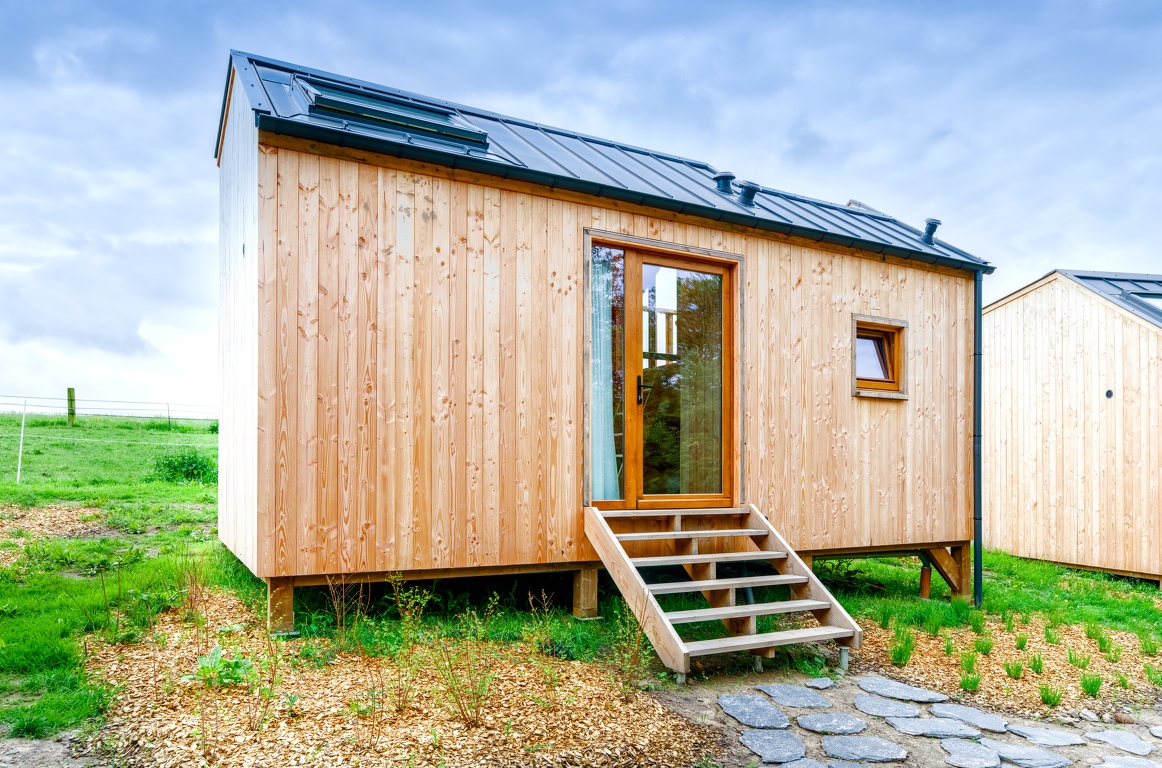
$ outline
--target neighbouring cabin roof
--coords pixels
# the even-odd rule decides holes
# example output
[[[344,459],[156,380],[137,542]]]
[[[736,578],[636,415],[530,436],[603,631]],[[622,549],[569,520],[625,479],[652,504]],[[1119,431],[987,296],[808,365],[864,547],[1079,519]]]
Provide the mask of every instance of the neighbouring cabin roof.
[[[1082,285],[1107,299],[1129,312],[1157,326],[1162,328],[1162,274],[1147,274],[1059,270],[1055,270],[1060,274]]]
[[[224,129],[231,74],[236,72],[245,91],[259,130],[513,179],[801,237],[976,272],[993,273],[994,266],[935,237],[930,244],[921,239],[922,231],[855,201],[839,205],[754,184],[753,206],[740,201],[744,185],[727,181],[730,192],[720,192],[714,177],[718,171],[707,163],[632,146],[233,50],[219,125],[219,143]]]

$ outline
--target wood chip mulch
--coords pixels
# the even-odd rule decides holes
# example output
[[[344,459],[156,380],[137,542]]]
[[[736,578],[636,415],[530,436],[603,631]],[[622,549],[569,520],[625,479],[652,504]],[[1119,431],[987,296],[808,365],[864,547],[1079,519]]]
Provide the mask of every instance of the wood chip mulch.
[[[28,509],[12,506],[0,507],[0,541],[10,541],[20,546],[13,548],[0,548],[0,566],[8,566],[23,555],[23,545],[34,541],[62,537],[74,538],[97,535],[107,529],[107,514],[103,510],[80,506],[51,505]]]
[[[299,658],[307,641],[296,639],[275,643],[282,676],[271,720],[258,732],[247,726],[247,693],[237,686],[209,693],[197,683],[180,681],[195,668],[199,651],[220,642],[228,656],[241,653],[255,660],[264,658],[266,645],[253,613],[234,596],[212,592],[205,611],[210,639],[196,640],[193,627],[174,610],[164,615],[153,632],[166,639],[110,646],[89,638],[89,669],[95,676],[117,686],[119,693],[105,725],[90,741],[90,752],[115,750],[128,765],[169,767],[207,764],[237,766],[556,766],[689,766],[715,752],[720,736],[713,729],[686,721],[643,692],[624,697],[603,665],[544,659],[558,675],[554,686],[534,663],[524,645],[498,645],[494,680],[480,727],[465,727],[440,700],[438,677],[428,664],[418,674],[415,706],[401,714],[388,714],[378,732],[372,719],[354,714],[349,706],[372,686],[380,669],[391,679],[391,661],[343,652],[321,669]],[[285,693],[299,697],[292,717],[286,706]],[[214,629],[242,625],[240,630],[215,634]],[[314,647],[326,647],[328,640],[315,640]],[[209,715],[200,717],[203,702]]]
[[[1045,640],[1043,620],[1034,619],[1028,624],[1017,623],[1012,633],[1007,632],[1000,621],[989,621],[986,633],[995,643],[989,655],[977,654],[976,671],[981,677],[980,687],[974,694],[961,691],[960,653],[973,650],[977,635],[969,628],[943,629],[940,637],[933,637],[918,628],[915,632],[915,650],[909,662],[902,668],[890,664],[889,649],[893,641],[893,632],[868,621],[863,622],[863,647],[859,654],[860,665],[896,679],[1009,713],[1035,718],[1070,710],[1089,709],[1099,714],[1118,711],[1124,706],[1152,706],[1162,693],[1144,674],[1143,664],[1162,667],[1162,655],[1153,658],[1140,654],[1138,637],[1132,633],[1106,630],[1106,634],[1123,649],[1122,657],[1113,664],[1101,652],[1096,641],[1086,637],[1083,626],[1059,625],[1061,644],[1050,644]],[[1087,696],[1080,688],[1079,680],[1082,673],[1098,673],[1103,681],[1097,698]],[[1061,704],[1052,708],[1043,704],[1040,695],[1041,685],[1053,686],[1063,693]],[[1003,666],[1006,661],[1021,661],[1027,663],[1019,680],[1008,676]],[[1077,655],[1091,657],[1086,670],[1080,670],[1068,662],[1068,651],[1071,647]],[[1044,660],[1043,674],[1037,674],[1028,668],[1027,661],[1032,654],[1040,654]],[[1021,633],[1029,638],[1024,651],[1017,651],[1015,640]],[[945,655],[945,639],[948,635],[953,639],[954,649],[952,656]],[[1125,676],[1131,688],[1118,686],[1118,673]]]

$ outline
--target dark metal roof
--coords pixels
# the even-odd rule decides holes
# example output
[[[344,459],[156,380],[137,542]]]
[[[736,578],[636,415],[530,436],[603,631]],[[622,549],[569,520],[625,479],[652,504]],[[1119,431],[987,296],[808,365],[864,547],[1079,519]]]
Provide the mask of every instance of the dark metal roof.
[[[1090,289],[1129,312],[1155,325],[1162,327],[1162,274],[1119,273],[1066,270],[1056,270],[1061,274]]]
[[[709,164],[598,138],[233,50],[230,71],[237,71],[260,130],[540,184],[820,241],[972,271],[993,272],[994,266],[938,239],[930,245],[920,241],[922,231],[861,204],[836,204],[760,186],[752,206],[738,201],[739,182],[730,195],[719,192],[712,177],[718,172]],[[219,136],[224,127],[226,99],[224,94]]]

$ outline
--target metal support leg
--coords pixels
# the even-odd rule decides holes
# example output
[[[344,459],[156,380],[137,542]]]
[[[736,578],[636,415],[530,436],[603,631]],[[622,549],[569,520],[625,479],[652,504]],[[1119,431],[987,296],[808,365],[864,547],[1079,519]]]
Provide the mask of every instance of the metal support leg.
[[[686,674],[679,671],[676,675],[676,680],[677,684],[682,685],[686,684]]]
[[[839,663],[840,669],[846,672],[849,666],[849,648],[845,646],[840,646],[840,658]]]
[[[761,673],[764,671],[763,662],[763,657],[756,655],[754,658],[754,671],[757,673]]]

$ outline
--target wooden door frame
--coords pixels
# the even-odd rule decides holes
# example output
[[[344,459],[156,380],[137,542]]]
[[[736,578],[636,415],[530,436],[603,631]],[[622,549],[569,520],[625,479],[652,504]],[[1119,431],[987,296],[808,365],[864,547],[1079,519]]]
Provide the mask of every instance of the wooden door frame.
[[[584,351],[584,470],[582,474],[584,505],[607,509],[689,508],[739,505],[745,503],[743,407],[744,383],[743,337],[744,307],[744,259],[741,255],[585,228],[584,233],[585,292]],[[625,499],[616,501],[592,501],[591,496],[591,387],[590,365],[591,325],[591,270],[592,252],[595,245],[642,253],[652,262],[667,262],[717,267],[724,276],[723,329],[723,346],[724,365],[722,421],[723,471],[723,493],[712,495],[661,495],[640,499],[633,498],[627,476]],[[640,358],[641,338],[630,339],[627,328],[626,361],[636,346]],[[640,452],[639,440],[632,441],[626,434],[626,465],[631,444]],[[626,398],[630,396],[628,380]]]

